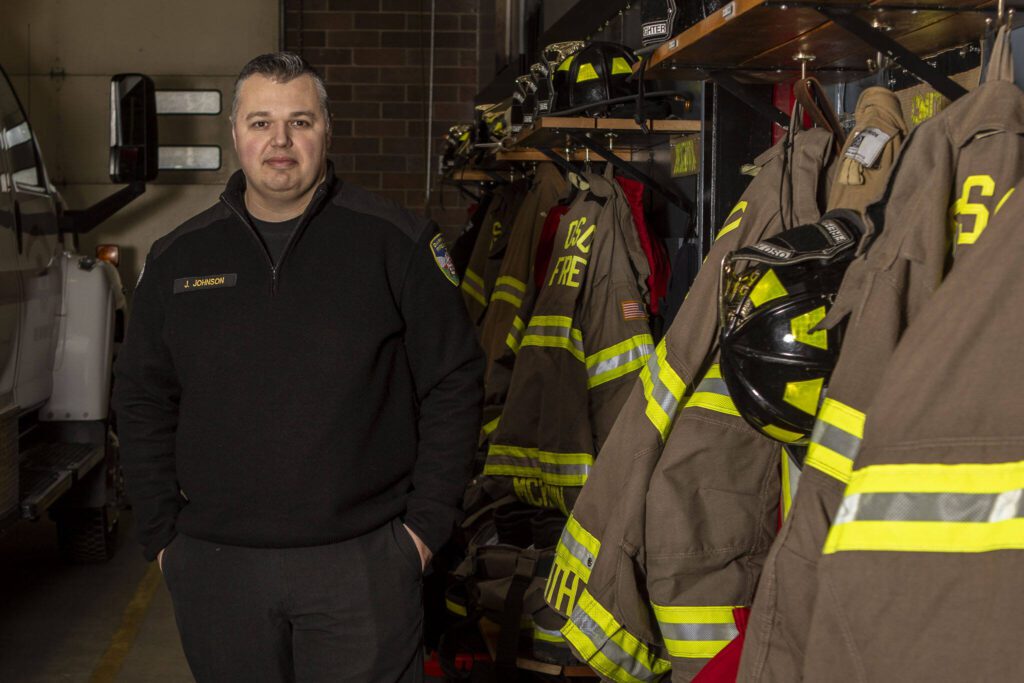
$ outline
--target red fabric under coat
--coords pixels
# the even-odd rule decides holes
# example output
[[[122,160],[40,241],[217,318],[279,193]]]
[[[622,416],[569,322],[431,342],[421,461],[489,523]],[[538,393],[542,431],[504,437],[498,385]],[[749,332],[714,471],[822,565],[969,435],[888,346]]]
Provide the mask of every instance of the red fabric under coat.
[[[744,637],[749,617],[750,608],[742,607],[733,608],[733,615],[739,634],[713,658],[706,664],[692,681],[692,683],[735,683],[737,679],[741,653],[743,648]]]
[[[651,233],[646,223],[643,204],[644,185],[637,181],[617,175],[616,180],[622,188],[630,206],[638,236],[650,267],[650,275],[647,281],[650,294],[650,315],[657,315],[660,311],[660,301],[666,294],[671,273],[671,267],[663,240]]]
[[[535,285],[538,290],[543,287],[554,246],[554,240],[561,217],[567,213],[569,209],[568,205],[557,204],[550,208],[542,229],[535,254],[534,274]]]

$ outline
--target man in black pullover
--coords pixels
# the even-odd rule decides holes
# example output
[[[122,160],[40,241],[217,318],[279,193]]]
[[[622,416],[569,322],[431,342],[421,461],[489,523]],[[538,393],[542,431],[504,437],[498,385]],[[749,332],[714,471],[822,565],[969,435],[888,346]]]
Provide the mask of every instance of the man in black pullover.
[[[159,560],[170,591],[186,657],[198,682],[417,681],[421,679],[421,572],[454,527],[480,422],[482,359],[458,290],[458,278],[436,227],[393,204],[336,179],[326,155],[330,121],[323,82],[306,62],[293,54],[277,53],[254,58],[239,75],[232,114],[233,134],[242,169],[232,177],[218,203],[153,243],[137,287],[127,337],[117,362],[114,398],[126,478],[146,558]]]

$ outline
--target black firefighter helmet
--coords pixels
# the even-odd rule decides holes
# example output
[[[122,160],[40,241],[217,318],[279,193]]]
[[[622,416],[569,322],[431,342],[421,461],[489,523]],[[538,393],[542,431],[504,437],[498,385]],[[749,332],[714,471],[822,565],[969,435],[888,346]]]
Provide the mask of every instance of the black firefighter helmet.
[[[566,79],[568,67],[574,56],[587,45],[582,41],[565,41],[548,45],[541,54],[541,61],[536,71],[531,66],[531,73],[537,81],[537,97],[538,115],[542,116],[552,112],[556,107],[556,91],[567,89],[568,83]],[[567,65],[565,69],[560,70],[561,65]]]
[[[746,421],[761,433],[786,444],[806,445],[813,427],[818,409],[839,354],[845,323],[839,323],[827,329],[817,328],[831,308],[861,233],[858,215],[847,210],[827,213],[819,222],[790,229],[757,244],[731,253],[723,260],[720,284],[721,372],[735,406]]]
[[[637,84],[632,80],[633,66],[638,60],[629,48],[620,44],[608,42],[592,42],[558,66],[553,81],[555,98],[554,115],[569,109],[574,113],[581,108],[589,116],[607,115],[614,108],[607,100],[632,96],[637,94]],[[635,106],[631,100],[624,107]]]

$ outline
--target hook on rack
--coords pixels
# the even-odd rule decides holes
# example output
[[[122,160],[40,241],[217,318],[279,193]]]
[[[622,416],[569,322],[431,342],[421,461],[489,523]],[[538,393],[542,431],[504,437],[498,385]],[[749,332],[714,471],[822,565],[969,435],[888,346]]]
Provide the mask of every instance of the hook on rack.
[[[801,80],[807,80],[807,75],[808,63],[813,62],[816,58],[815,54],[807,53],[802,50],[794,56],[794,60],[800,63],[801,76]]]
[[[592,150],[624,175],[628,176],[642,183],[648,188],[685,212],[692,217],[696,211],[692,202],[686,197],[671,187],[665,186],[641,171],[630,162],[613,153],[588,136],[576,134],[572,138],[587,150],[587,155]],[[691,220],[691,230],[694,228]]]

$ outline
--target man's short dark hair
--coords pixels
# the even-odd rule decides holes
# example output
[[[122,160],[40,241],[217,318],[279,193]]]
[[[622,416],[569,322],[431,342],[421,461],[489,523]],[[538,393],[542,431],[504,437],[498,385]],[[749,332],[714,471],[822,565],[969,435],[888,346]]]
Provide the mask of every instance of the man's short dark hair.
[[[323,79],[313,66],[298,54],[284,51],[259,55],[248,62],[243,68],[235,81],[231,114],[231,119],[233,123],[237,113],[240,85],[252,75],[259,74],[279,83],[286,83],[300,76],[307,75],[312,78],[317,92],[328,133],[331,128],[331,120],[328,96]]]

